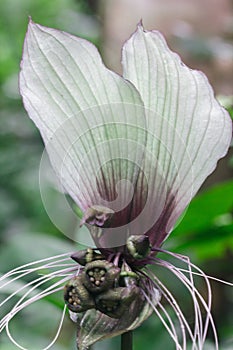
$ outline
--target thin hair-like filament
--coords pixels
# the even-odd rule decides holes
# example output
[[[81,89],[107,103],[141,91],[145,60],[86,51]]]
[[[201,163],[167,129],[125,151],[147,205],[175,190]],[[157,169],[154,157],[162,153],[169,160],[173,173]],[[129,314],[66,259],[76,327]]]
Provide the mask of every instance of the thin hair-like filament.
[[[27,350],[16,341],[10,331],[9,326],[10,321],[22,310],[33,303],[42,299],[43,298],[60,291],[64,288],[64,283],[75,275],[79,274],[80,266],[76,263],[71,262],[70,257],[71,252],[32,262],[16,268],[1,276],[0,279],[0,290],[4,290],[6,288],[11,288],[11,283],[15,290],[0,303],[0,308],[14,297],[21,296],[10,311],[0,320],[0,333],[5,329],[10,340],[20,349]],[[64,319],[66,306],[64,306],[58,329],[53,340],[42,350],[48,350],[56,341],[60,333]],[[18,282],[20,279],[36,273],[40,276],[27,283],[22,284],[21,283],[17,289],[14,284]],[[56,280],[44,289],[38,289],[43,285],[54,280]]]
[[[207,333],[210,323],[212,329],[215,341],[216,350],[218,350],[218,340],[217,333],[213,318],[211,314],[211,308],[212,298],[211,287],[208,278],[202,270],[190,262],[189,258],[179,254],[169,252],[162,249],[156,249],[157,251],[168,254],[177,259],[188,265],[188,270],[185,269],[185,273],[189,274],[189,278],[181,272],[183,270],[179,268],[169,262],[163,260],[156,257],[152,259],[154,264],[161,266],[167,269],[175,275],[184,285],[188,290],[192,298],[193,302],[195,316],[194,333],[193,345],[192,349],[196,349],[196,338],[198,341],[198,350],[203,348]],[[194,272],[193,273],[192,268],[196,269],[201,277],[203,277],[206,284],[208,297],[206,302],[204,298],[195,286],[193,278]],[[206,312],[206,316],[205,321],[203,326],[202,313],[200,308],[200,304],[204,308]]]

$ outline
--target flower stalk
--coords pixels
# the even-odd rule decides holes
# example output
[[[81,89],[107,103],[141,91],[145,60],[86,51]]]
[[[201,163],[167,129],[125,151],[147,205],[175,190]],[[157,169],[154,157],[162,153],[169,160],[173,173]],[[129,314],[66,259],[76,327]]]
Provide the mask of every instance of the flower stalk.
[[[127,332],[123,334],[122,333],[121,340],[121,350],[133,350],[133,331],[128,331],[130,332]]]

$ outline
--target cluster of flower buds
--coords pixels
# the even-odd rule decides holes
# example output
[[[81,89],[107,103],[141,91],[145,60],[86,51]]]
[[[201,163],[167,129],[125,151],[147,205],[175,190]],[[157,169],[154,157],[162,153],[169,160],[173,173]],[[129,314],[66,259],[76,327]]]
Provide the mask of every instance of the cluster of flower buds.
[[[65,287],[64,294],[64,298],[69,310],[76,313],[83,312],[89,309],[95,308],[96,309],[112,318],[120,318],[140,292],[138,285],[139,281],[138,275],[134,273],[127,263],[124,263],[119,267],[108,261],[100,254],[91,249],[87,249],[78,252],[72,255],[73,259],[83,266],[78,275],[70,280]]]

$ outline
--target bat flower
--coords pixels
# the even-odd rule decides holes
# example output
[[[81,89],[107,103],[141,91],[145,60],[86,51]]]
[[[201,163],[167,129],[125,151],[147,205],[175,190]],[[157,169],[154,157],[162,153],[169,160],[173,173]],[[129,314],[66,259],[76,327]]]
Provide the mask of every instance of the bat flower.
[[[206,77],[200,72],[190,69],[182,63],[178,55],[170,51],[162,35],[156,31],[145,31],[141,23],[122,48],[122,59],[123,75],[119,76],[105,67],[97,50],[90,42],[61,31],[41,26],[30,21],[24,45],[20,77],[20,90],[26,110],[40,132],[61,190],[70,197],[82,213],[80,224],[86,226],[95,244],[94,248],[53,257],[17,268],[2,277],[2,287],[42,268],[50,272],[28,283],[10,295],[7,300],[18,293],[24,294],[14,307],[0,322],[0,332],[4,327],[12,341],[23,349],[13,338],[8,327],[10,320],[26,306],[48,295],[64,289],[65,308],[69,309],[71,319],[77,323],[77,346],[81,350],[100,340],[124,333],[136,328],[154,312],[160,317],[176,345],[176,349],[186,349],[186,343],[191,341],[193,349],[203,349],[208,327],[212,327],[217,348],[218,342],[214,323],[210,312],[211,304],[211,292],[207,276],[183,256],[165,251],[161,247],[163,243],[207,176],[215,169],[217,161],[226,154],[232,137],[232,125],[228,114],[215,99]],[[173,295],[156,275],[156,269],[160,267],[168,270],[187,287],[193,302],[195,323],[191,327]],[[203,297],[194,284],[192,269],[205,278],[208,291],[208,301]],[[178,321],[178,330],[161,302],[161,297],[169,303]],[[186,267],[177,267],[170,262],[158,257],[161,252],[170,255]],[[41,292],[35,294],[35,288],[54,279],[53,283]],[[204,310],[206,314],[204,322],[201,316]],[[150,265],[157,266],[152,272]]]

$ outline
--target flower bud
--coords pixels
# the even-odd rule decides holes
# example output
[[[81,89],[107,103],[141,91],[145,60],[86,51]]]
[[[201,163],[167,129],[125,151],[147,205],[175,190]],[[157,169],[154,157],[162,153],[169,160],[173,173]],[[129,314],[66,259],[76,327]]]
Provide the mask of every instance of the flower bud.
[[[95,298],[96,304],[96,308],[103,313],[113,318],[120,318],[125,312],[128,308],[132,301],[136,298],[139,293],[139,289],[136,285],[132,285],[128,287],[120,287],[112,289],[100,294]]]
[[[73,278],[68,282],[64,288],[64,298],[67,305],[69,309],[70,310],[77,313],[79,312],[83,312],[87,310],[95,307],[95,304],[93,298],[84,286],[82,282],[82,280],[81,276],[78,276]]]
[[[89,248],[87,249],[78,251],[71,255],[71,258],[78,263],[83,266],[85,266],[87,262],[88,263],[94,260],[100,260],[104,259],[103,255],[100,254],[94,251],[93,249]]]
[[[144,235],[132,235],[127,239],[127,243],[126,244],[128,253],[134,258],[137,259],[141,259],[145,257],[149,254],[150,250],[150,244],[148,236]]]
[[[115,280],[119,278],[120,272],[120,268],[119,268],[113,264],[108,262],[105,260],[97,260],[86,264],[85,269],[82,275],[83,279],[83,283],[88,290],[93,293],[99,293],[105,291],[113,286]]]

